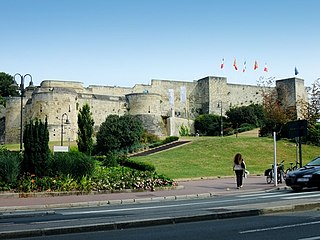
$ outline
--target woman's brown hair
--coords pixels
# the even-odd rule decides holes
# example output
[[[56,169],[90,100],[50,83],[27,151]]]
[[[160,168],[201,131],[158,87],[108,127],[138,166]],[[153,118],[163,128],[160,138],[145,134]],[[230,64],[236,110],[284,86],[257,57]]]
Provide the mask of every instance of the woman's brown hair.
[[[237,153],[234,158],[234,163],[236,164],[240,164],[242,160],[242,155],[239,153]]]

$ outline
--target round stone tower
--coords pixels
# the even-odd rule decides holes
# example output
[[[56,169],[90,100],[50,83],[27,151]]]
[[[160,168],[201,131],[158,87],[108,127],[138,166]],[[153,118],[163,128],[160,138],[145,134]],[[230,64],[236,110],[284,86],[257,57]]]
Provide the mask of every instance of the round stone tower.
[[[166,135],[166,127],[161,115],[161,96],[160,94],[144,92],[145,93],[135,93],[127,94],[126,97],[128,105],[128,112],[132,115],[136,115],[142,122],[145,129],[154,134],[161,136]]]

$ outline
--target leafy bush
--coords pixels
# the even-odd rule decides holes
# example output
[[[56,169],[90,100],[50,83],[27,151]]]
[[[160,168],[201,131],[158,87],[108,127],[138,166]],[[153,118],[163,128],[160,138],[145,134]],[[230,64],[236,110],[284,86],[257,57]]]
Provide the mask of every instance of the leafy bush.
[[[86,155],[86,154],[79,152],[69,152],[67,153],[61,152],[60,152],[53,154],[49,162],[49,168],[51,171],[51,176],[60,175],[65,175],[65,176],[69,174],[73,177],[77,179],[79,179],[84,176],[91,176],[93,173],[95,166],[94,159],[91,157]]]
[[[69,175],[64,176],[48,177],[37,177],[36,175],[32,174],[25,174],[21,176],[19,184],[19,191],[22,192],[48,192],[55,191],[53,192],[75,191],[79,189],[78,184],[76,179],[74,179]]]
[[[133,169],[141,171],[148,171],[153,172],[155,171],[155,167],[152,165],[148,163],[139,162],[131,159],[126,159],[128,160],[124,161],[123,166]]]
[[[195,131],[201,135],[213,136],[217,136],[220,135],[221,132],[221,116],[216,115],[212,114],[202,114],[204,115],[199,115],[195,120],[194,125],[195,123]],[[225,122],[225,117],[222,117],[223,118],[223,122]]]
[[[190,128],[189,127],[184,125],[183,123],[180,127],[179,132],[180,136],[189,136],[190,134]]]
[[[320,124],[319,124],[315,125],[315,126],[308,129],[308,141],[317,146],[320,146]]]
[[[141,138],[141,142],[145,144],[155,143],[156,142],[160,141],[160,138],[156,135],[145,130],[143,133],[142,137]]]
[[[49,134],[47,120],[46,118],[44,123],[40,120],[36,119],[34,123],[32,120],[25,126],[23,137],[24,146],[25,150],[22,165],[22,171],[26,173],[34,173],[39,176],[43,176],[47,174],[47,162],[49,159],[50,152],[48,144],[49,140]]]
[[[173,142],[179,140],[179,137],[177,136],[169,136],[165,138],[162,142],[162,144],[165,144]]]
[[[109,152],[125,152],[132,151],[136,148],[141,147],[140,141],[144,130],[142,126],[142,122],[136,117],[129,115],[120,116],[116,115],[109,115],[106,119],[100,126],[100,128],[97,134],[97,138],[96,151],[101,154],[105,154]]]
[[[158,175],[157,173],[153,172],[145,171],[143,172],[124,167],[110,168],[98,167],[95,175],[92,179],[92,190],[95,191],[116,190],[129,189],[136,189],[153,190],[157,187],[166,186],[171,186],[175,183],[170,179],[169,179],[162,175]]]
[[[94,156],[94,159],[102,163],[103,166],[108,167],[115,167],[119,165],[118,160],[118,155],[114,153],[110,152],[105,155],[99,156]]]
[[[0,149],[0,179],[7,183],[16,183],[17,180],[20,173],[21,161],[20,157],[18,152],[11,152],[6,149],[2,147]]]
[[[244,123],[245,124],[241,124],[239,128],[237,129],[238,133],[239,133],[252,130],[256,128],[256,126],[252,124]]]
[[[265,120],[265,117],[263,109],[263,106],[259,104],[252,104],[248,106],[235,107],[230,109],[225,113],[228,117],[228,121],[231,122],[233,128],[237,128],[243,124],[248,124],[253,125],[256,127],[260,127]]]

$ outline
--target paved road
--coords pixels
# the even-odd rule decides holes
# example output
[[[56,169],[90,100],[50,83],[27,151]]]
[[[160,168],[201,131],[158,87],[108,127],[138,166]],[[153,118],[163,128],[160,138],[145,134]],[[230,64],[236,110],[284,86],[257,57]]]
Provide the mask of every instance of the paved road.
[[[26,238],[26,240],[46,239],[47,240],[54,239],[65,240],[63,239],[74,240],[94,239],[123,240],[128,239],[133,240],[150,239],[155,240],[159,239],[174,240],[190,240],[194,239],[209,240],[230,239],[235,240],[239,239],[256,240],[267,240],[271,239],[276,240],[288,239],[311,240],[320,239],[320,216],[318,212],[314,211],[309,212],[296,212],[268,215],[228,219],[215,220],[169,225],[165,225],[126,229],[107,231],[92,232],[88,233],[68,234],[56,236],[43,236],[35,238]]]
[[[289,211],[301,209],[314,209],[320,207],[319,201],[320,193],[316,191],[306,191],[299,193],[295,193],[281,185],[277,187],[266,183],[264,177],[258,176],[252,176],[246,180],[243,189],[235,189],[235,178],[205,179],[179,182],[179,187],[175,189],[150,192],[125,192],[109,194],[73,195],[49,197],[38,197],[20,198],[14,195],[2,195],[0,203],[0,238],[10,237],[43,235],[73,232],[105,230],[146,226],[152,225],[226,218],[244,216],[249,216],[282,211]]]
[[[253,191],[269,191],[275,189],[284,187],[284,185],[280,185],[276,187],[272,184],[267,184],[264,176],[251,176],[244,180],[244,187],[241,189],[236,189],[235,177],[204,179],[184,180],[178,181],[178,187],[168,190],[159,190],[152,192],[140,192],[124,191],[116,193],[80,195],[74,195],[56,196],[52,197],[50,193],[43,197],[42,194],[37,194],[36,197],[26,197],[26,195],[12,194],[0,194],[0,217],[2,212],[10,212],[19,210],[42,209],[49,209],[55,207],[70,207],[97,206],[111,204],[116,204],[138,202],[165,200],[170,200],[188,198],[202,198],[221,195],[227,195]]]

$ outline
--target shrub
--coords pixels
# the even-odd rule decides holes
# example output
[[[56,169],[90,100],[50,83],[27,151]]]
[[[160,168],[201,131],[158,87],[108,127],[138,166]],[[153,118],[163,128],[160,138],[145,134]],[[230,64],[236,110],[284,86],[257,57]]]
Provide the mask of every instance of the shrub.
[[[180,136],[189,136],[190,134],[190,128],[189,127],[184,125],[183,123],[180,127],[180,128],[179,132]]]
[[[93,158],[83,153],[79,152],[70,152],[66,153],[62,152],[60,152],[53,154],[49,162],[49,169],[51,170],[51,174],[52,176],[59,175],[66,175],[70,174],[73,178],[79,179],[84,176],[89,175],[87,176],[92,176],[94,169],[95,165],[94,160]]]
[[[139,162],[131,159],[127,159],[127,160],[123,162],[123,166],[133,169],[141,171],[148,171],[153,172],[155,171],[155,167],[152,165],[148,163]]]
[[[166,137],[162,142],[162,144],[165,144],[173,142],[179,140],[179,137],[175,136],[168,136],[170,137]]]
[[[196,118],[194,123],[195,127],[195,131],[201,135],[213,136],[217,136],[220,135],[221,131],[221,116],[216,115],[212,114],[202,114],[204,115],[200,115]],[[224,123],[226,122],[225,119],[226,121],[225,117],[222,117]]]
[[[36,119],[34,123],[32,120],[26,125],[24,129],[23,140],[25,149],[24,154],[22,165],[22,171],[25,172],[34,173],[39,176],[43,176],[47,174],[47,162],[49,159],[50,152],[48,144],[49,140],[49,134],[48,130],[47,117],[44,123],[40,120]]]
[[[256,126],[252,124],[244,123],[245,124],[241,124],[239,128],[237,130],[239,133],[252,130],[255,128],[256,128]]]
[[[319,124],[315,125],[315,126],[308,129],[308,141],[315,145],[320,146],[320,124]]]
[[[142,126],[142,122],[136,117],[129,115],[124,115],[119,117],[118,115],[109,115],[106,119],[100,126],[100,128],[97,134],[97,139],[96,150],[100,153],[105,154],[109,152],[124,152],[133,151],[135,148],[140,147],[140,141],[144,130]]]
[[[92,179],[92,190],[95,191],[116,190],[129,189],[142,189],[153,190],[157,187],[164,186],[171,186],[175,183],[171,180],[162,175],[158,175],[157,173],[153,172],[145,171],[143,172],[124,167],[124,168],[120,167],[114,168],[108,168],[98,167],[95,175]]]
[[[105,155],[101,156],[94,156],[94,159],[100,162],[101,162],[102,165],[106,167],[115,167],[119,165],[118,160],[118,155],[114,153],[110,152]]]
[[[21,159],[18,152],[11,152],[2,147],[0,149],[0,179],[7,183],[16,183],[19,173],[20,175]]]
[[[160,141],[160,138],[156,135],[145,130],[141,138],[141,142],[145,144],[155,143],[156,142]]]

